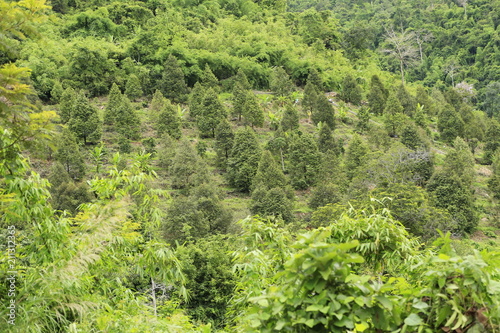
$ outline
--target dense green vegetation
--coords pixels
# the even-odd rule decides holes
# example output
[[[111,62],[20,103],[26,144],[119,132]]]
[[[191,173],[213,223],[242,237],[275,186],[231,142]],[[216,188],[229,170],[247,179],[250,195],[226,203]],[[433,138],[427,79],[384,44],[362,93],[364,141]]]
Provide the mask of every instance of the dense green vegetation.
[[[28,0],[16,1],[0,0],[0,278],[0,332],[439,332],[500,332],[500,101],[499,0],[375,0],[287,1],[217,0],[193,1],[161,0]]]

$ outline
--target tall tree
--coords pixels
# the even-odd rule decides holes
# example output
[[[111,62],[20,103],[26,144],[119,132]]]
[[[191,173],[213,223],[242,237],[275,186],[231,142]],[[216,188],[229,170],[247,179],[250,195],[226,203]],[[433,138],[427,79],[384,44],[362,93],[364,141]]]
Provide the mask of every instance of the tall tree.
[[[195,119],[202,113],[203,107],[203,101],[206,91],[206,87],[204,87],[201,83],[197,82],[196,82],[192,90],[191,91],[188,99],[189,111],[191,118]]]
[[[76,137],[83,140],[84,144],[88,142],[95,142],[99,140],[102,133],[101,126],[101,122],[99,119],[96,108],[91,105],[89,101],[83,93],[79,93],[76,98],[74,110],[71,115],[71,117],[68,122],[68,128],[74,133]]]
[[[243,192],[249,192],[252,182],[252,181],[256,174],[261,154],[261,149],[254,131],[249,128],[245,128],[235,134],[234,142],[228,162],[228,169],[227,175],[230,185]]]
[[[134,101],[143,95],[143,91],[140,80],[139,79],[135,74],[131,74],[128,79],[126,83],[125,90],[125,94],[130,100]]]
[[[217,164],[225,170],[227,167],[227,163],[229,159],[232,147],[233,147],[234,135],[233,131],[229,122],[227,119],[223,119],[216,128],[215,133],[215,150],[217,154]]]
[[[206,87],[210,87],[214,89],[218,92],[219,92],[219,81],[215,75],[213,73],[209,65],[207,63],[203,72],[201,76],[201,84],[205,86]]]
[[[317,97],[316,102],[312,110],[312,119],[315,124],[322,122],[328,124],[331,129],[335,129],[335,124],[334,109],[332,105],[328,99],[324,94],[318,94]]]
[[[344,163],[346,168],[348,179],[353,179],[355,176],[358,169],[365,165],[367,161],[367,157],[369,150],[367,146],[364,142],[359,135],[355,134],[350,140],[346,150],[345,159]]]
[[[291,103],[286,103],[282,119],[280,124],[281,126],[284,131],[293,131],[299,128],[299,113],[296,106],[295,106]]]
[[[122,103],[123,96],[117,84],[113,83],[108,96],[108,101],[104,113],[104,123],[108,125],[112,124],[116,121],[118,109]]]
[[[61,163],[64,168],[66,172],[72,179],[77,180],[81,180],[85,174],[85,162],[84,158],[76,141],[76,139],[72,132],[64,128],[61,134],[57,141],[57,149],[54,155],[55,160]]]
[[[206,92],[202,101],[202,106],[201,113],[197,117],[197,124],[200,131],[201,136],[206,137],[215,137],[215,130],[220,121],[227,117],[226,111],[223,105],[219,99],[217,94],[215,90],[209,87]]]
[[[163,94],[167,98],[173,101],[178,102],[184,102],[188,93],[188,89],[182,69],[174,55],[169,55],[164,65],[164,69],[161,80],[158,83],[158,88]]]
[[[257,127],[262,127],[264,123],[264,114],[262,109],[256,97],[252,91],[248,91],[246,96],[243,110],[243,114],[245,118],[245,122],[251,125],[252,128]]]
[[[495,119],[491,119],[491,121],[486,132],[485,137],[485,145],[484,150],[483,163],[488,164],[492,164],[493,157],[496,151],[498,151],[498,147],[500,147],[500,126],[499,122]]]
[[[438,115],[438,129],[440,132],[441,140],[451,144],[457,136],[463,136],[464,132],[464,128],[465,124],[460,115],[450,104],[444,107]]]
[[[324,153],[325,153],[330,150],[332,151],[336,151],[336,146],[335,139],[334,139],[332,131],[329,126],[325,122],[321,127],[319,131],[318,146],[320,151]]]
[[[462,138],[458,137],[453,141],[453,148],[446,156],[444,160],[443,166],[443,170],[447,173],[451,174],[455,174],[463,183],[471,189],[475,178],[475,172],[474,168],[475,162],[474,156],[473,156],[469,146]]]
[[[289,151],[289,157],[290,163],[288,167],[292,186],[297,189],[307,189],[315,183],[317,179],[321,157],[316,140],[312,135],[305,133],[294,136],[291,141]]]
[[[362,94],[362,90],[356,81],[356,80],[352,75],[348,74],[342,81],[342,91],[340,97],[343,101],[357,105],[361,104]]]
[[[370,82],[370,90],[367,96],[368,102],[370,109],[374,114],[381,115],[385,108],[385,104],[388,96],[388,92],[385,88],[379,77],[377,75],[373,75]]]
[[[288,96],[291,92],[295,90],[295,87],[289,76],[285,70],[281,67],[276,67],[273,71],[271,76],[270,83],[270,88],[276,95],[280,97],[284,96]]]
[[[169,174],[171,178],[172,188],[184,190],[186,193],[193,188],[203,183],[208,181],[208,172],[205,165],[190,142],[184,138],[179,143],[175,151],[175,155],[172,161],[172,163],[169,169]]]
[[[396,94],[391,92],[387,100],[384,111],[384,121],[386,129],[390,136],[395,136],[399,134],[404,121],[403,112],[403,107],[400,102]]]
[[[59,115],[63,124],[67,123],[70,119],[73,112],[76,104],[77,94],[74,89],[70,87],[65,90],[61,96],[59,106]]]
[[[181,128],[182,123],[175,106],[174,106],[167,98],[164,103],[164,107],[158,116],[157,131],[157,135],[161,137],[165,133],[175,139],[180,139],[181,135],[182,135]]]
[[[414,45],[415,35],[414,37],[414,32],[408,31],[408,30],[401,33],[395,32],[393,28],[386,31],[386,37],[385,41],[389,48],[384,50],[384,52],[395,58],[399,63],[399,68],[401,75],[402,84],[406,83],[404,73],[405,67],[409,67],[411,65],[417,60],[418,56],[418,49]]]

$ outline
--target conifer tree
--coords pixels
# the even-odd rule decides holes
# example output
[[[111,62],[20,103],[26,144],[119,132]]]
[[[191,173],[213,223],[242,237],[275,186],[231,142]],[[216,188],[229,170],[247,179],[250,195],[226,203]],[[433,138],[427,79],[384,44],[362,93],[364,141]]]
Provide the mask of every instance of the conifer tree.
[[[491,192],[496,199],[500,199],[500,151],[496,151],[493,157],[492,169],[493,172],[491,177],[488,181],[488,187]]]
[[[256,174],[252,181],[252,188],[255,189],[260,186],[268,190],[276,187],[285,188],[288,182],[283,172],[269,150],[264,150],[261,156]]]
[[[162,77],[158,85],[158,89],[162,92],[165,97],[173,101],[178,102],[184,102],[188,93],[188,89],[182,69],[179,64],[177,59],[173,55],[169,55],[165,63]]]
[[[460,115],[452,106],[448,104],[442,110],[438,115],[438,129],[440,133],[441,140],[450,144],[454,141],[456,137],[463,136],[465,124]]]
[[[252,192],[250,210],[253,214],[265,217],[270,216],[279,217],[284,220],[282,221],[289,222],[293,220],[293,201],[288,198],[286,192],[283,188],[276,187],[268,190],[261,186],[260,186]]]
[[[90,103],[84,94],[81,93],[77,95],[74,109],[68,122],[68,128],[74,133],[76,137],[83,140],[84,144],[88,142],[95,142],[99,140],[101,136],[101,123],[98,116],[97,111]]]
[[[231,186],[243,192],[249,192],[253,179],[256,173],[261,154],[261,150],[255,132],[249,128],[245,128],[235,134],[234,142],[228,163],[227,177]]]
[[[76,105],[77,93],[70,87],[65,90],[64,91],[61,96],[59,106],[59,113],[61,120],[62,123],[65,124],[69,121]]]
[[[401,84],[396,91],[396,95],[400,103],[403,108],[403,111],[407,116],[412,117],[416,109],[416,104],[415,99],[407,90],[403,84]]]
[[[218,92],[219,92],[219,81],[217,78],[213,73],[209,65],[207,63],[203,72],[201,76],[201,84],[206,87],[210,87],[214,89]]]
[[[139,79],[135,74],[131,74],[128,79],[126,83],[125,90],[125,94],[130,100],[134,101],[143,95],[143,91]]]
[[[302,135],[296,135],[292,140],[290,144],[289,157],[290,162],[289,169],[290,178],[292,186],[296,189],[306,189],[313,185],[317,179],[321,158],[317,143],[313,136],[304,132]]]
[[[357,170],[361,167],[366,164],[368,152],[369,150],[367,146],[364,142],[359,135],[355,134],[351,139],[347,147],[346,152],[345,159],[344,163],[346,168],[347,174],[349,180],[353,179],[356,174]]]
[[[276,67],[273,71],[271,76],[270,83],[270,89],[274,92],[276,96],[288,96],[291,92],[295,90],[295,87],[289,76],[285,70],[281,67]]]
[[[385,104],[389,94],[380,79],[377,75],[373,75],[370,82],[370,90],[367,96],[369,106],[371,111],[375,114],[380,115],[384,112]]]
[[[425,88],[421,86],[417,86],[416,97],[416,101],[415,99],[416,104],[420,106],[425,113],[429,113],[433,106],[432,104],[433,104],[431,99]]]
[[[215,150],[217,154],[217,164],[225,170],[227,166],[228,159],[229,159],[234,140],[234,134],[231,127],[230,123],[227,119],[223,119],[216,128],[215,133]]]
[[[403,127],[401,135],[401,141],[404,145],[410,149],[415,150],[423,145],[422,144],[417,128],[413,123],[409,122]]]
[[[342,91],[340,95],[340,98],[347,103],[351,103],[358,106],[361,102],[362,96],[362,90],[357,83],[354,77],[349,74],[343,79],[342,86]]]
[[[245,103],[243,109],[243,114],[245,118],[245,122],[251,125],[252,128],[257,127],[262,127],[264,123],[264,114],[262,109],[260,106],[256,97],[252,91],[248,91],[245,99]]]
[[[64,91],[64,90],[60,81],[58,80],[57,79],[54,83],[53,87],[50,92],[51,100],[52,103],[60,103],[62,95],[63,95]]]
[[[306,112],[312,112],[315,108],[319,97],[322,93],[319,90],[313,83],[308,81],[304,89],[304,96],[301,102],[301,104],[303,108]]]
[[[471,152],[468,144],[461,138],[457,137],[453,143],[453,148],[446,156],[444,160],[444,165],[443,170],[450,174],[455,174],[463,183],[471,189],[475,178],[475,171],[474,169],[475,161],[474,157]]]
[[[297,108],[291,103],[286,103],[285,108],[282,119],[280,124],[284,132],[290,131],[293,131],[299,128],[299,114]]]
[[[293,200],[294,195],[292,189],[288,186],[288,181],[286,177],[271,153],[266,149],[262,154],[258,166],[257,172],[252,182],[252,198],[250,207],[251,213],[263,216],[281,216],[285,222],[289,222],[292,218]]]
[[[122,96],[121,102],[114,112],[115,112],[114,127],[116,131],[124,136],[128,139],[138,139],[140,135],[140,120],[133,107],[130,101],[127,96]]]
[[[249,95],[249,90],[245,89],[243,84],[237,81],[233,88],[232,92],[233,96],[232,95],[233,106],[232,115],[239,118],[237,120],[241,121],[241,117],[245,112],[245,108],[246,100]]]
[[[158,117],[157,130],[157,135],[160,137],[166,133],[173,138],[179,140],[182,134],[181,129],[181,120],[174,105],[167,99],[165,99],[163,108]]]
[[[196,82],[189,96],[188,101],[190,117],[194,119],[195,119],[202,113],[203,107],[203,101],[205,94],[206,89],[201,83],[197,82]]]
[[[159,90],[156,90],[153,96],[149,107],[149,111],[148,118],[151,123],[157,123],[159,118],[159,114],[163,109],[165,105],[166,101],[166,100],[163,95]]]
[[[436,171],[427,184],[427,190],[431,193],[434,206],[445,209],[449,212],[458,227],[458,231],[469,233],[475,229],[479,221],[476,209],[474,205],[474,197],[472,192],[469,187],[462,182],[455,173],[449,173],[443,170],[439,171]]]
[[[500,126],[499,122],[495,119],[491,119],[490,123],[485,135],[485,145],[484,150],[483,163],[488,164],[492,164],[493,157],[496,151],[498,151],[498,147],[500,147]]]
[[[335,123],[334,110],[332,105],[324,94],[317,95],[316,103],[312,111],[312,119],[315,124],[321,122],[325,123],[329,125],[331,129],[335,129]]]
[[[404,121],[403,112],[403,108],[396,95],[396,94],[391,92],[388,97],[384,111],[384,121],[386,129],[390,136],[395,136],[399,134]]]
[[[172,161],[171,167],[169,169],[169,174],[171,178],[172,187],[175,189],[181,189],[187,191],[203,183],[208,181],[208,172],[205,165],[190,142],[184,139],[179,142],[175,152],[175,156]]]
[[[202,137],[215,137],[215,130],[217,126],[221,120],[226,119],[227,115],[223,105],[219,99],[214,89],[208,88],[203,99],[201,113],[196,117],[198,128]]]
[[[72,214],[76,213],[79,206],[83,203],[89,202],[91,201],[91,197],[85,182],[75,183],[68,174],[64,166],[57,161],[51,168],[48,178],[51,185],[50,189],[52,210],[61,211],[66,211]]]
[[[308,78],[307,79],[307,83],[311,83],[317,90],[317,91],[322,92],[324,91],[324,86],[318,71],[314,68],[312,68],[309,72]]]
[[[320,151],[324,153],[325,153],[330,150],[333,151],[337,150],[336,149],[336,145],[334,137],[333,139],[333,135],[332,131],[329,126],[325,122],[321,127],[319,132],[318,145]]]
[[[72,132],[64,128],[57,142],[57,149],[54,156],[55,160],[62,164],[66,172],[72,179],[77,180],[82,179],[85,173],[85,162],[84,158],[76,141],[76,139]]]
[[[250,83],[249,82],[247,77],[243,70],[240,68],[235,76],[234,80],[235,84],[235,86],[238,82],[244,90],[249,90],[252,88]]]
[[[358,116],[358,122],[356,125],[356,129],[361,132],[366,132],[369,128],[370,115],[369,110],[366,106],[362,106],[358,111],[357,118]]]
[[[105,109],[104,114],[104,123],[108,125],[114,123],[117,118],[118,113],[118,109],[122,103],[123,96],[118,86],[113,82],[108,98],[108,102]]]

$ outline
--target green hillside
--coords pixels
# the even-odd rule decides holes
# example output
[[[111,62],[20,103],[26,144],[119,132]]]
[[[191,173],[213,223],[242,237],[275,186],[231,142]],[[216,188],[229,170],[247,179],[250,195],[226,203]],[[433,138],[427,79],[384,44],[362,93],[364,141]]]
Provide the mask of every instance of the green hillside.
[[[0,331],[5,332],[381,332],[500,332],[500,53],[499,46],[500,1],[494,0],[337,0],[273,1],[227,0],[190,1],[172,0],[26,0],[18,1],[0,0],[0,188],[1,310]]]

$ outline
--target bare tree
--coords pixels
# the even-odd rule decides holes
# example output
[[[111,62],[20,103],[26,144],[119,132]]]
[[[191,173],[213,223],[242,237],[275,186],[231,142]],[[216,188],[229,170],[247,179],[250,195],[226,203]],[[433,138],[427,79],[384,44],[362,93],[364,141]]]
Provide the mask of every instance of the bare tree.
[[[392,27],[390,30],[386,28],[386,37],[385,42],[391,47],[388,49],[384,49],[383,52],[387,53],[399,61],[402,83],[405,84],[404,77],[404,69],[414,63],[418,57],[418,49],[414,46],[415,38],[415,33],[412,31],[404,31],[401,33],[396,33]]]
[[[427,42],[431,41],[434,37],[431,32],[428,31],[424,29],[420,30],[416,30],[415,33],[416,41],[419,47],[420,59],[422,63],[423,61],[423,52],[422,45]]]
[[[459,74],[460,74],[460,66],[456,59],[453,58],[445,65],[444,70],[448,77],[450,77],[452,81],[452,86],[455,87],[454,80],[455,77]]]
[[[468,0],[457,0],[458,5],[462,6],[464,9],[464,16],[466,20],[467,18],[467,8]]]

